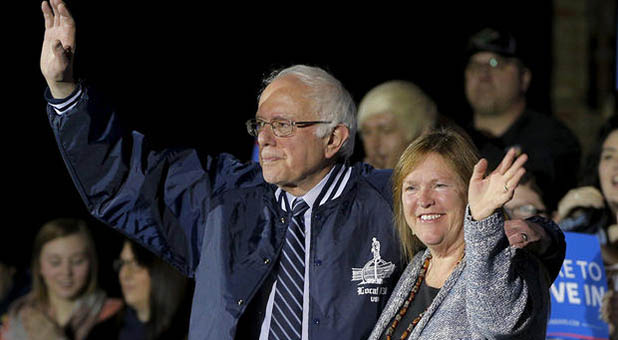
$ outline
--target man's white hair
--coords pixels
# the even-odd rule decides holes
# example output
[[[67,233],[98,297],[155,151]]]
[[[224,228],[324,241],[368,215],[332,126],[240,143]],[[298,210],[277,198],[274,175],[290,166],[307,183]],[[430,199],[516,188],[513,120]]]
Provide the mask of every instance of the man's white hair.
[[[331,124],[321,124],[316,130],[316,136],[321,138],[332,132],[336,125],[341,124],[345,125],[350,131],[349,136],[339,151],[338,156],[344,159],[348,159],[352,154],[354,150],[354,145],[357,126],[356,121],[356,105],[350,94],[336,78],[321,68],[317,67],[302,65],[296,65],[280,70],[274,72],[264,80],[264,86],[261,92],[270,84],[275,80],[284,76],[291,75],[295,77],[310,89],[306,97],[311,100],[320,120],[331,121]]]

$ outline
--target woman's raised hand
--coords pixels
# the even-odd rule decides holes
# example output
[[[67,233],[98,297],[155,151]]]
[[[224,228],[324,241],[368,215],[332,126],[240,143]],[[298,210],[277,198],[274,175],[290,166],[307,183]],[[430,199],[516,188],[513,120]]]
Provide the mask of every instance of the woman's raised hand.
[[[496,169],[487,176],[484,176],[488,166],[487,160],[482,159],[475,165],[469,186],[468,198],[471,213],[473,218],[478,221],[486,218],[492,214],[495,210],[501,207],[512,198],[514,191],[525,171],[523,164],[527,161],[528,155],[524,154],[517,156],[515,149],[510,149]]]

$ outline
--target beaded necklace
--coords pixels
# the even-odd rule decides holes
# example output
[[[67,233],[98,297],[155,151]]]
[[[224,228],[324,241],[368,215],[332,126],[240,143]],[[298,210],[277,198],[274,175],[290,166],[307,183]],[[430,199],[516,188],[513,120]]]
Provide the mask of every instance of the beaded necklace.
[[[429,255],[424,262],[422,269],[414,286],[408,298],[404,303],[399,312],[395,317],[395,319],[391,325],[386,332],[386,336],[387,340],[392,340],[392,335],[400,321],[407,312],[408,308],[418,292],[427,272],[428,267],[431,259],[431,255]],[[412,330],[424,315],[425,311],[423,311],[413,320],[403,333],[400,339],[405,340]]]
[[[392,335],[400,321],[406,313],[411,303],[414,299],[421,286],[422,282],[426,276],[429,265],[432,258],[431,253],[425,260],[422,268],[414,287],[412,289],[410,295],[396,316],[393,322],[386,332],[386,336],[387,340],[392,340]],[[401,336],[400,340],[405,340],[412,331],[416,325],[421,319],[426,311],[426,310],[418,315],[408,326]],[[459,265],[463,259],[465,255],[465,250],[455,265],[455,267]]]

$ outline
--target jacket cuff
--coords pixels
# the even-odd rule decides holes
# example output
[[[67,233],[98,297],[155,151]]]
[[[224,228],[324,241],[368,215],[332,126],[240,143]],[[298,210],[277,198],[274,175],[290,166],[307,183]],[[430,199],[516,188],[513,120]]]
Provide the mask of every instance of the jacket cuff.
[[[566,251],[566,244],[564,234],[557,224],[546,218],[539,216],[532,216],[526,220],[542,227],[551,240],[550,246],[546,249],[544,253],[536,255],[544,262],[553,282],[559,274]]]
[[[56,113],[56,114],[61,115],[71,110],[78,103],[82,96],[83,91],[81,83],[77,83],[77,85],[75,89],[68,97],[59,99],[53,97],[50,92],[49,88],[46,88],[44,95],[45,100],[47,101],[48,105],[52,107]]]

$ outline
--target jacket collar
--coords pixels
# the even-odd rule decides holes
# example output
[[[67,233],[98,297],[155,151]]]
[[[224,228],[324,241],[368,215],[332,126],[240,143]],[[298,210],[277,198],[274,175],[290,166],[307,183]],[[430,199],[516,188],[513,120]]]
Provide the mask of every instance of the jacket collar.
[[[307,202],[310,207],[314,207],[316,203],[320,206],[339,197],[341,195],[349,180],[352,169],[350,166],[345,163],[337,163],[319,184],[307,193],[303,198]],[[289,203],[294,197],[278,187],[274,194],[280,208],[286,211],[290,211]]]

